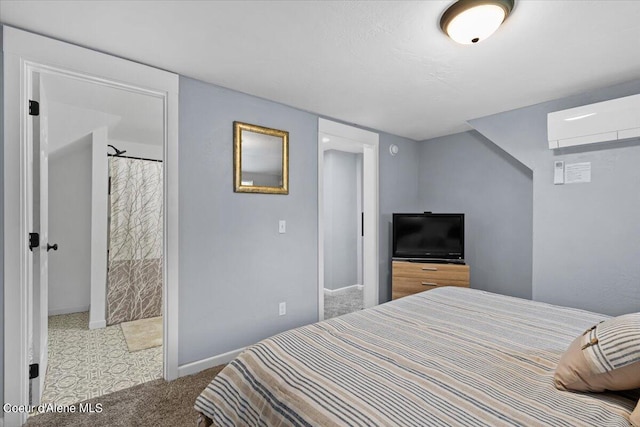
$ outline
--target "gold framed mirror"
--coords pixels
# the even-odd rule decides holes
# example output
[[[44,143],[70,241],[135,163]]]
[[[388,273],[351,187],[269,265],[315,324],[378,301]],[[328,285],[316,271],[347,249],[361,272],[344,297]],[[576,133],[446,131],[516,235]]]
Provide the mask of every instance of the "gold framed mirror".
[[[288,194],[288,143],[289,135],[287,131],[278,130],[240,122],[234,121],[234,191],[250,193]]]

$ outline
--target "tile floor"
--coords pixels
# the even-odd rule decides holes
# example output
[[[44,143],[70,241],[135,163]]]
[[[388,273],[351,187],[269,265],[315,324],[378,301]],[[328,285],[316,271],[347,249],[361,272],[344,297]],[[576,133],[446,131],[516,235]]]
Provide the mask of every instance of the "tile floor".
[[[88,312],[49,316],[49,339],[48,366],[42,403],[70,404],[130,387],[162,377],[162,346],[129,353],[120,325],[115,325],[104,328],[91,330],[88,328],[89,318]]]

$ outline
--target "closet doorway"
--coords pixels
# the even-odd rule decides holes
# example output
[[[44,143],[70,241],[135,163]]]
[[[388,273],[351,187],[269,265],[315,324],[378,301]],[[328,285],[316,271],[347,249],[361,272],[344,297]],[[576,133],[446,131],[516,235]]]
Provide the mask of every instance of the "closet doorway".
[[[378,134],[320,118],[318,142],[319,247],[319,319],[323,320],[378,305]]]

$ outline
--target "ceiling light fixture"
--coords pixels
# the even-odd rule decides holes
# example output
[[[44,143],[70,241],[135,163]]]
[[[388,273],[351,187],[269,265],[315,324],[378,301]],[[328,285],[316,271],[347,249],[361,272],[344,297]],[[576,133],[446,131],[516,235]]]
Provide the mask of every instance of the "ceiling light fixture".
[[[514,5],[514,0],[459,0],[448,8],[441,17],[440,26],[445,33],[455,41],[462,44],[474,44],[487,38],[494,33],[508,16],[512,10]]]

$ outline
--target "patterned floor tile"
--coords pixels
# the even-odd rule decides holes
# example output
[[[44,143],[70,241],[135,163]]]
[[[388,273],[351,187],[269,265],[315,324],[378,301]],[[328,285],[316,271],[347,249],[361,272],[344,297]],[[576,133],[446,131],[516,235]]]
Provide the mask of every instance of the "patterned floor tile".
[[[162,377],[162,346],[130,353],[119,324],[99,329],[88,330],[89,312],[83,312],[49,317],[49,358],[42,403],[70,404],[130,387]]]

